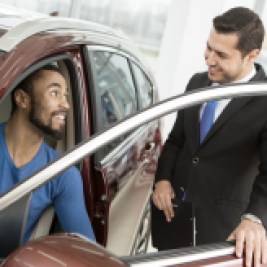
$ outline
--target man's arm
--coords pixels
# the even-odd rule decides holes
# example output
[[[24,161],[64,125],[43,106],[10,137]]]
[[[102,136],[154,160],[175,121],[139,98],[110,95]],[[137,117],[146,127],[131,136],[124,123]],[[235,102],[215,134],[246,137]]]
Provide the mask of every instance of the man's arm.
[[[182,147],[184,143],[183,117],[183,111],[180,111],[177,117],[174,125],[170,133],[168,138],[165,143],[161,154],[158,161],[157,171],[156,172],[154,190],[152,195],[152,199],[154,204],[158,209],[163,211],[165,215],[168,222],[174,217],[174,212],[172,204],[172,199],[175,198],[175,194],[171,184],[177,158]]]
[[[174,215],[174,213],[171,199],[175,198],[175,194],[171,184],[172,183],[173,175],[178,155],[179,155],[180,151],[184,145],[185,140],[184,131],[184,110],[180,110],[178,114],[174,125],[163,147],[163,149],[159,158],[158,163],[157,169],[155,177],[155,183],[154,190],[152,196],[152,200],[156,207],[164,212],[167,220],[169,222]],[[208,81],[207,74],[205,73],[198,73],[193,75],[187,84],[186,91],[194,90],[194,89],[198,88],[200,84],[207,85]]]
[[[58,181],[57,186],[57,191],[55,199],[53,201],[54,206],[62,228],[64,232],[78,233],[83,235],[94,241],[95,241],[95,237],[90,220],[87,213],[84,200],[83,188],[82,183],[82,179],[78,170],[74,166],[63,173],[63,174]]]
[[[260,158],[259,174],[256,178],[252,190],[249,204],[245,213],[253,216],[243,216],[241,222],[228,238],[228,240],[236,240],[236,255],[241,258],[244,251],[245,255],[246,261],[246,266],[251,266],[253,261],[255,266],[260,266],[260,263],[267,263],[267,257],[266,228],[267,222],[267,126],[265,126],[260,138],[260,152],[259,150]]]
[[[159,158],[156,172],[155,177],[155,182],[157,182],[161,180],[167,180],[171,181],[175,167],[176,161],[180,151],[184,144],[184,113],[182,109],[177,115],[176,120],[172,129],[164,145],[161,153]]]

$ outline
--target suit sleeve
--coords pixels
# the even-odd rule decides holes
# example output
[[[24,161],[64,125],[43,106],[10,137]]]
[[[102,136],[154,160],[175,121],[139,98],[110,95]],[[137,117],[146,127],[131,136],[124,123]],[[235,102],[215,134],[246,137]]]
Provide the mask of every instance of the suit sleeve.
[[[58,181],[57,187],[56,191],[57,191],[56,195],[54,199],[54,204],[56,211],[58,217],[62,228],[65,232],[74,233],[78,233],[85,236],[91,240],[95,241],[95,237],[90,220],[87,213],[84,200],[82,181],[79,171],[74,167],[72,167],[63,174]]]
[[[155,179],[155,182],[158,182],[160,180],[167,180],[171,181],[173,176],[175,165],[180,151],[183,146],[184,142],[183,119],[183,111],[180,111],[177,115],[175,123],[163,147],[163,149],[159,158],[158,163]]]
[[[159,158],[158,163],[157,169],[155,177],[155,182],[162,180],[167,180],[172,181],[175,167],[179,154],[184,144],[185,139],[184,130],[184,111],[180,110],[177,114],[176,120],[172,129],[163,147],[163,149]],[[203,75],[195,74],[190,80],[185,90],[188,91],[198,88],[198,85],[202,83]]]

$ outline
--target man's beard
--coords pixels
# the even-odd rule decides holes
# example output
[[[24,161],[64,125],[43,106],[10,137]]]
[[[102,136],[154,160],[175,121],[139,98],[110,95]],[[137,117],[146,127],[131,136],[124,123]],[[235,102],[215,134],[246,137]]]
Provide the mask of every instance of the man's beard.
[[[57,130],[53,129],[52,126],[52,118],[54,114],[55,116],[57,112],[51,113],[51,116],[48,123],[46,124],[39,118],[37,109],[36,108],[35,102],[33,100],[32,105],[32,107],[29,116],[29,121],[36,127],[44,133],[44,134],[49,135],[57,139],[57,140],[61,140],[64,137],[65,133],[65,128],[64,126]]]

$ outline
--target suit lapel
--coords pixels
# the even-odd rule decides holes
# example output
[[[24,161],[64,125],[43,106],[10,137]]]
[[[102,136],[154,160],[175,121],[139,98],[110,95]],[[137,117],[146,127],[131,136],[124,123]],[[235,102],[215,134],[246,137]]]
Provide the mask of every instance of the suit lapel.
[[[243,97],[241,98],[236,98],[232,100],[231,101],[225,108],[216,121],[213,125],[211,129],[203,141],[201,145],[205,145],[205,144],[216,132],[220,130],[227,121],[237,112],[249,102],[254,98],[252,97]]]
[[[184,111],[185,121],[184,119],[185,126],[186,138],[188,139],[188,143],[193,154],[195,154],[199,148],[207,142],[231,117],[244,106],[254,98],[252,97],[243,97],[237,98],[232,100],[226,107],[220,115],[209,132],[204,140],[200,146],[199,125],[199,112],[201,105],[199,105],[189,108]],[[186,89],[189,91],[202,87],[209,86],[212,82],[208,79],[208,75],[204,79],[200,80],[196,80],[194,84],[190,86]],[[257,71],[255,76],[250,81],[258,81],[266,79],[265,73],[260,65],[256,64],[255,65]]]
[[[184,113],[185,118],[184,120],[185,126],[186,138],[188,139],[188,143],[193,154],[197,151],[200,145],[199,142],[200,137],[199,136],[199,111],[202,105],[197,105],[189,108],[185,109]],[[203,88],[210,85],[211,83],[207,75],[202,81],[197,83],[193,85],[192,85],[191,89],[190,86],[187,91],[190,91],[195,90],[199,88]]]

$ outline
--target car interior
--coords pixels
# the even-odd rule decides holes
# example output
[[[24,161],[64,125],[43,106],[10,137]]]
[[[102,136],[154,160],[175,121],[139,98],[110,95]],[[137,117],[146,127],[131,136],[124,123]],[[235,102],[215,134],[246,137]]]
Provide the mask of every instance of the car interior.
[[[19,247],[23,242],[23,235],[28,213],[29,203],[31,198],[31,194],[27,194],[27,195],[15,202],[5,209],[0,212],[0,238],[5,241],[0,243],[0,261],[5,258],[13,251]]]
[[[28,212],[29,203],[30,199],[30,195],[29,195],[11,205],[6,209],[0,212],[0,234],[1,240],[8,240],[8,244],[5,242],[3,247],[0,247],[0,258],[4,258],[17,248],[22,244],[22,239],[24,231],[24,228]],[[50,136],[45,136],[45,141],[51,146],[61,153],[62,153],[69,149],[74,147],[75,143],[75,135],[73,107],[73,101],[71,91],[71,85],[69,72],[64,60],[59,60],[59,61],[51,63],[59,67],[65,78],[70,92],[68,96],[69,98],[70,109],[67,116],[65,137],[61,140],[56,140]],[[60,231],[60,227],[55,215],[54,209],[52,206],[47,208],[39,219],[34,230],[31,235],[30,240],[47,235],[54,231]],[[6,98],[0,103],[0,122],[4,122],[8,120],[10,115],[12,105],[11,102],[11,94],[8,94]]]

